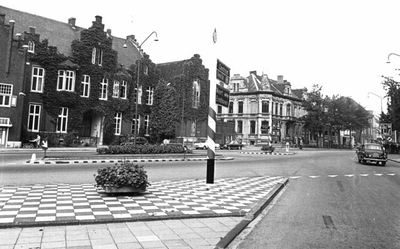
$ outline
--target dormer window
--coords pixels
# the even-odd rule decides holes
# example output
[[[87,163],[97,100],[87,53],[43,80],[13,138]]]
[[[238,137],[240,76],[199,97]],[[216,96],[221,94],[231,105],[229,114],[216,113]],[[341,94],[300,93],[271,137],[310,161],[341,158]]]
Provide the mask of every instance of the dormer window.
[[[74,71],[66,70],[60,70],[59,69],[58,74],[57,91],[74,91],[75,87],[75,73]]]
[[[94,47],[92,50],[92,58],[91,60],[92,64],[102,66],[102,62],[103,52],[102,50]]]
[[[26,50],[30,53],[34,53],[35,51],[35,45],[34,41],[28,41],[28,50]]]
[[[285,94],[290,95],[291,95],[291,90],[290,86],[285,86]]]

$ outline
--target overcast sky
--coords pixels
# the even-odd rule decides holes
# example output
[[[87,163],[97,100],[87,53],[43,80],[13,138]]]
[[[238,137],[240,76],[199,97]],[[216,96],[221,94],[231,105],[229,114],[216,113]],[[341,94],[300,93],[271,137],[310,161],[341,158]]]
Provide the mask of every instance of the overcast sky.
[[[301,88],[306,87],[310,90],[313,84],[319,84],[324,94],[330,96],[334,95],[349,96],[368,109],[380,112],[381,100],[385,95],[382,85],[382,74],[400,81],[399,73],[394,68],[400,68],[400,56],[390,56],[391,65],[386,63],[389,53],[400,53],[400,0],[333,0],[329,1],[319,0],[239,0],[222,1],[218,0],[148,0],[112,1],[70,0],[62,2],[37,0],[15,0],[0,4],[7,7],[65,22],[71,17],[76,17],[76,25],[85,28],[90,27],[96,15],[102,16],[105,29],[111,29],[114,36],[123,37],[134,33],[140,43],[153,31],[157,31],[159,42],[154,42],[152,38],[143,43],[143,49],[155,63],[187,59],[199,53],[207,69],[215,66],[214,57],[218,58],[231,68],[231,75],[236,74],[248,76],[249,71],[257,70],[259,74],[263,72],[275,80],[280,74],[292,84],[292,88]],[[218,34],[217,45],[213,45],[212,36],[215,27]],[[380,97],[370,94],[367,98],[369,91]],[[385,99],[382,108],[386,109]]]

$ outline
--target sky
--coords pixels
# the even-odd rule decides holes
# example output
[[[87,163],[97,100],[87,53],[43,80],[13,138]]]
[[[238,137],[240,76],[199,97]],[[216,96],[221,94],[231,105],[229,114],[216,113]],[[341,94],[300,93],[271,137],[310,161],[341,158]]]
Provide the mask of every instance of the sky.
[[[69,0],[60,4],[47,0],[26,0],[10,1],[0,0],[0,5],[67,23],[69,17],[75,17],[77,27],[89,28],[97,15],[102,16],[105,29],[111,29],[113,36],[124,38],[133,33],[141,44],[152,32],[156,31],[159,41],[155,43],[153,35],[141,46],[155,64],[191,58],[195,54],[199,54],[207,68],[216,67],[216,57],[230,68],[230,75],[239,74],[246,77],[255,69],[260,76],[264,72],[269,78],[274,79],[281,75],[292,84],[292,89],[305,88],[311,90],[313,85],[322,86],[322,93],[330,97],[334,95],[351,97],[367,109],[380,113],[381,105],[386,112],[386,92],[382,87],[383,75],[400,81],[399,71],[394,70],[400,67],[400,56],[390,55],[390,64],[387,63],[389,53],[400,54],[400,0],[275,0],[200,0],[117,0],[113,1]],[[212,43],[213,29],[217,29],[217,44]]]

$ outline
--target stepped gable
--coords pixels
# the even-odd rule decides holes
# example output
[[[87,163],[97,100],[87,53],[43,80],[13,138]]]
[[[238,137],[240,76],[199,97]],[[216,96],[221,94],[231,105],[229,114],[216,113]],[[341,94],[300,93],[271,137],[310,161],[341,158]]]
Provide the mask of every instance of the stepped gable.
[[[76,18],[69,18],[67,23],[62,22],[51,19],[33,14],[12,9],[0,5],[0,13],[5,14],[5,23],[7,23],[11,20],[15,20],[14,30],[14,34],[19,33],[23,35],[26,32],[31,33],[33,32],[39,35],[41,41],[47,38],[49,46],[56,46],[59,52],[67,56],[71,56],[72,53],[71,48],[71,44],[73,40],[79,40],[80,38],[81,31],[85,29],[76,25]],[[134,64],[135,61],[141,57],[136,47],[131,44],[127,43],[128,48],[123,48],[126,39],[124,38],[113,37],[110,29],[106,31],[108,37],[112,37],[113,42],[112,43],[112,48],[118,52],[118,63],[129,67],[130,64]],[[101,23],[102,19],[101,16],[96,16],[96,21]]]

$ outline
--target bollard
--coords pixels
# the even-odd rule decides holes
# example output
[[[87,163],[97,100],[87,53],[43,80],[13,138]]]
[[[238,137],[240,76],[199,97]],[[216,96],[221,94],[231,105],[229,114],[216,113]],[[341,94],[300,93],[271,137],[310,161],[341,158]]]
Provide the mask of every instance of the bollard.
[[[36,155],[34,152],[31,157],[31,160],[30,161],[32,162],[36,160]]]
[[[289,142],[286,142],[286,152],[289,152]]]

